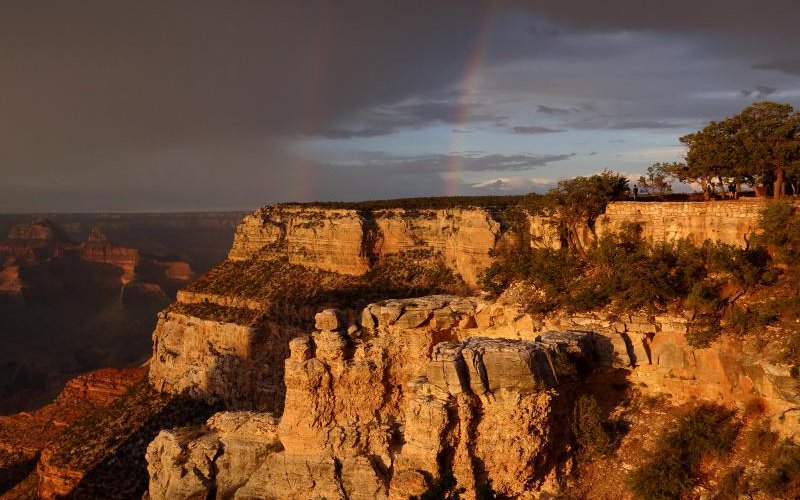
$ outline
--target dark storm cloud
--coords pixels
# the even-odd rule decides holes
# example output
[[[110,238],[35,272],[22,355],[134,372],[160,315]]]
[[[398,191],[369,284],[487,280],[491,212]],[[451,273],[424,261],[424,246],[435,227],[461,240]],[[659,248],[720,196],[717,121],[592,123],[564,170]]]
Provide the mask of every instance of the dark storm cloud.
[[[547,127],[539,126],[516,126],[512,127],[512,132],[520,134],[541,134],[563,132],[563,129],[555,129]]]
[[[80,8],[61,1],[4,2],[0,22],[0,110],[0,149],[4,165],[20,164],[20,168],[61,172],[82,169],[102,155],[174,147],[252,137],[310,133],[334,123],[342,116],[366,106],[395,102],[416,94],[438,90],[458,78],[480,22],[480,9],[462,8],[455,2],[432,6],[425,2],[405,2],[401,5],[372,2],[260,2],[170,1],[112,2],[97,0],[82,2]]]
[[[769,61],[771,62],[757,64],[753,66],[754,69],[771,70],[779,71],[791,75],[800,75],[800,59],[792,59],[790,60]]]
[[[785,98],[800,67],[795,51],[800,41],[798,1],[772,0],[756,4],[743,0],[644,2],[640,0],[508,2],[421,1],[381,2],[363,0],[299,2],[232,0],[112,1],[6,0],[0,12],[0,164],[3,177],[0,210],[51,209],[182,209],[209,206],[239,208],[292,197],[354,198],[438,192],[443,155],[427,157],[428,165],[398,162],[394,175],[407,168],[407,182],[383,186],[380,175],[366,170],[311,166],[306,173],[286,150],[288,141],[307,136],[364,141],[439,124],[476,132],[490,126],[518,134],[527,133],[508,125],[532,118],[511,116],[522,105],[546,120],[539,127],[556,129],[664,129],[715,118],[737,111],[743,98]],[[474,99],[463,87],[463,78],[486,18],[494,24],[481,69],[495,94]],[[466,171],[513,170],[519,165],[535,166],[544,156],[514,159],[462,158]],[[524,94],[524,104],[497,104],[513,93]],[[315,184],[305,192],[296,187],[303,182]],[[471,104],[467,114],[460,113],[463,103]]]
[[[440,123],[462,125],[481,122],[495,122],[504,118],[488,111],[486,105],[479,103],[470,104],[470,113],[463,117],[459,115],[463,105],[457,101],[426,100],[421,102],[382,106],[365,110],[351,120],[360,124],[352,128],[333,126],[310,132],[309,136],[319,136],[330,139],[341,139],[373,137],[395,133],[403,129],[417,129],[430,125]]]

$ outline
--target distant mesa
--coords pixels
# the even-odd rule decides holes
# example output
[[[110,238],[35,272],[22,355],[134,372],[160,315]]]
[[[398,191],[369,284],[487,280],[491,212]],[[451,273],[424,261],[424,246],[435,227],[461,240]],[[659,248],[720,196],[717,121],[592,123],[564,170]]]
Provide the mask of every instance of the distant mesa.
[[[21,243],[33,245],[52,244],[69,244],[73,243],[66,233],[49,219],[39,218],[28,224],[20,224],[12,227],[8,235],[8,239],[16,243]]]
[[[124,288],[136,283],[136,290],[127,297],[147,295],[157,298],[165,297],[165,287],[172,292],[182,283],[189,281],[193,276],[191,265],[177,257],[165,259],[154,256],[143,257],[138,249],[114,244],[99,226],[93,224],[85,241],[78,244],[58,225],[46,218],[39,218],[29,223],[19,224],[11,228],[5,241],[0,242],[0,294],[20,298],[26,290],[34,294],[37,287],[61,289],[65,263],[82,264],[80,268],[86,283],[101,283]],[[106,278],[98,279],[99,275],[106,276],[114,269],[120,274],[112,283]],[[30,278],[31,283],[26,283],[26,276]]]

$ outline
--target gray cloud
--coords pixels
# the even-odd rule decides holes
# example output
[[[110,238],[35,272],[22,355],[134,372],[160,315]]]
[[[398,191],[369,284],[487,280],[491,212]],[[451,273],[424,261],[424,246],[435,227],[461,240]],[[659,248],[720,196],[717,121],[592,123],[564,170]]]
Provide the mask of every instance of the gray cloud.
[[[567,115],[577,111],[574,109],[554,107],[543,105],[538,105],[536,110],[540,113],[552,116],[558,116]]]
[[[490,171],[509,172],[528,170],[571,158],[576,154],[537,155],[527,154],[504,155],[500,154],[486,154],[482,152],[467,152],[448,154],[431,154],[411,156],[397,156],[371,152],[355,154],[351,160],[327,165],[332,168],[369,170],[386,174],[435,174],[451,172],[456,164],[459,172],[486,172]]]
[[[404,132],[443,124],[474,133],[462,138],[490,151],[479,159],[467,154],[459,159],[465,172],[510,171],[538,166],[547,157],[507,154],[520,149],[509,141],[528,139],[507,134],[502,141],[482,133],[514,130],[514,123],[537,123],[537,127],[565,131],[546,140],[570,142],[574,129],[587,136],[593,129],[632,130],[626,149],[636,148],[636,129],[675,132],[735,113],[743,105],[741,90],[790,103],[800,64],[795,51],[800,42],[796,0],[770,0],[756,8],[746,0],[643,2],[639,0],[464,2],[460,0],[385,2],[361,0],[285,2],[190,0],[119,2],[84,0],[79,7],[57,0],[6,0],[0,20],[0,167],[3,177],[0,210],[56,209],[108,210],[189,209],[219,207],[245,208],[269,201],[374,197],[441,193],[442,155],[411,159],[423,146],[398,140]],[[397,181],[386,187],[384,170],[315,164],[305,156],[309,137],[338,139],[336,147],[345,148],[348,140],[368,149],[370,138],[395,152],[407,147],[406,160],[385,165]],[[479,76],[466,94],[464,80],[484,21],[492,22]],[[446,152],[448,140],[429,136],[423,147]],[[574,163],[598,146],[587,144]]]
[[[768,70],[772,70],[781,72],[792,75],[800,75],[800,59],[789,59],[785,60],[780,60],[752,65],[754,69]]]
[[[438,123],[463,125],[484,122],[494,122],[506,118],[489,111],[487,105],[479,102],[470,104],[468,113],[462,115],[463,104],[455,100],[445,101],[436,98],[413,103],[403,103],[364,109],[356,113],[348,120],[358,124],[351,128],[334,125],[312,132],[308,135],[334,139],[366,138],[392,134],[404,129],[419,129],[429,125]]]
[[[756,85],[754,89],[744,89],[740,91],[740,95],[745,98],[763,98],[768,97],[777,93],[778,91],[777,89],[769,86],[763,85]]]
[[[685,125],[675,123],[656,121],[622,121],[620,122],[612,123],[607,127],[616,130],[637,129],[665,129],[680,128]]]
[[[554,133],[563,132],[563,129],[557,129],[546,127],[533,125],[531,126],[515,126],[511,129],[514,133],[523,134],[539,134]]]

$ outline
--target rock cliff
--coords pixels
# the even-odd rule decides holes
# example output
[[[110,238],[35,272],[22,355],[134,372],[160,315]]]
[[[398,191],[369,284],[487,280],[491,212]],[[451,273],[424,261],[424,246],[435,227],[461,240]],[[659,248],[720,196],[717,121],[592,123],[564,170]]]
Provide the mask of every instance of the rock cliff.
[[[698,245],[707,239],[738,246],[745,246],[751,233],[757,229],[759,215],[769,201],[761,198],[743,198],[738,200],[703,202],[615,202],[608,205],[605,213],[598,218],[595,225],[598,234],[619,231],[625,223],[638,223],[642,228],[643,236],[655,242],[667,241],[685,238]]]
[[[107,406],[120,397],[133,385],[145,376],[146,368],[131,368],[129,369],[103,369],[83,375],[69,381],[55,401],[35,411],[9,416],[0,416],[0,497],[13,484],[32,472],[36,466],[38,455],[50,442],[63,432],[74,422],[86,416],[96,409]]]
[[[162,431],[147,449],[150,499],[207,497],[224,498],[405,498],[423,493],[443,477],[454,477],[468,499],[487,489],[515,498],[537,498],[546,491],[557,492],[571,466],[568,455],[570,409],[574,401],[573,392],[591,370],[624,369],[628,380],[648,395],[667,395],[675,401],[707,400],[738,406],[758,398],[773,428],[788,436],[800,433],[800,420],[792,415],[800,405],[799,381],[783,366],[748,356],[740,343],[724,339],[702,350],[686,344],[687,318],[681,315],[614,314],[603,312],[535,318],[510,305],[450,296],[432,296],[416,299],[390,300],[368,305],[353,324],[338,310],[325,310],[316,316],[316,331],[290,340],[284,375],[286,391],[284,413],[219,412],[201,429]]]
[[[81,246],[81,251],[82,259],[91,262],[95,262],[107,264],[120,268],[122,271],[121,281],[123,286],[127,285],[134,279],[136,268],[139,263],[140,257],[138,250],[131,248],[117,246],[113,245],[97,226],[93,226],[88,238]]]
[[[287,205],[264,207],[245,217],[237,229],[229,256],[230,260],[241,261],[257,256],[266,257],[285,256],[290,262],[324,270],[353,275],[363,274],[384,257],[402,252],[425,250],[442,256],[446,265],[469,285],[476,286],[483,270],[491,264],[490,252],[504,241],[510,222],[505,220],[503,210],[486,208],[430,209],[356,210]],[[587,227],[577,229],[583,245],[596,236],[619,231],[627,222],[641,225],[644,237],[657,242],[685,238],[698,244],[708,239],[739,246],[746,245],[748,236],[757,228],[759,214],[767,201],[760,199],[742,199],[733,201],[693,202],[611,202],[596,222],[594,232]],[[555,248],[561,245],[559,236],[546,217],[530,214],[526,219],[532,245]]]
[[[532,315],[506,297],[491,301],[465,288],[453,294],[440,284],[463,281],[474,287],[491,260],[490,252],[510,239],[503,213],[481,208],[429,210],[357,210],[299,206],[265,207],[246,217],[237,229],[229,259],[178,295],[178,302],[161,313],[153,337],[153,353],[147,387],[131,400],[131,406],[178,397],[197,398],[224,408],[200,425],[147,427],[147,469],[147,498],[403,499],[433,491],[450,481],[464,489],[461,498],[483,498],[488,491],[510,498],[545,498],[560,491],[576,466],[575,406],[579,395],[594,394],[600,401],[610,392],[669,398],[676,406],[701,399],[741,409],[754,400],[773,429],[787,437],[800,434],[800,381],[786,362],[773,362],[739,340],[723,338],[700,350],[685,341],[692,315],[677,310],[654,314],[602,310],[581,314]],[[742,246],[757,224],[760,201],[698,203],[614,203],[596,223],[596,234],[621,228],[627,221],[641,224],[645,237],[657,242],[686,237],[697,243],[710,239]],[[70,467],[60,466],[70,454],[54,449],[40,467],[46,484],[75,484],[70,471],[78,471],[83,492],[99,490],[84,478],[95,468],[114,463],[121,451],[95,455]],[[528,215],[531,245],[557,247],[561,240],[545,218]],[[137,437],[132,449],[143,451],[141,434],[128,430]],[[69,442],[67,448],[82,456],[81,445]],[[109,417],[118,422],[126,406]],[[89,425],[81,435],[97,431]]]
[[[199,435],[187,431],[163,432],[148,447],[149,498],[190,498],[216,492],[217,498],[363,498],[404,498],[424,492],[438,478],[452,473],[473,497],[477,488],[490,482],[496,491],[513,496],[540,489],[559,474],[558,450],[554,418],[562,408],[559,391],[580,379],[591,365],[594,349],[593,334],[579,333],[546,334],[535,340],[476,338],[479,302],[445,295],[373,304],[362,311],[361,327],[345,323],[337,310],[326,310],[318,315],[314,334],[293,338],[285,368],[286,404],[280,421],[265,414],[225,413],[215,415]]]
[[[264,207],[246,217],[237,229],[229,258],[233,260],[245,260],[267,249],[288,257],[289,262],[350,275],[363,274],[377,261],[389,255],[412,251],[425,250],[442,255],[448,267],[463,278],[468,284],[476,285],[482,270],[490,264],[489,252],[497,243],[501,233],[501,225],[497,215],[486,209],[395,210],[364,211],[287,206],[283,207]]]

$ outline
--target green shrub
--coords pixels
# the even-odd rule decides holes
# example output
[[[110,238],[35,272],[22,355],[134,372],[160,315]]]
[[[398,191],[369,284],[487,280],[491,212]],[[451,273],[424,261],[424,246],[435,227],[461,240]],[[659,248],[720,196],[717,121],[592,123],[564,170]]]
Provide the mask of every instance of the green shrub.
[[[608,425],[595,398],[590,395],[582,395],[577,400],[573,412],[573,430],[580,454],[584,457],[590,459],[597,456],[609,454],[612,450],[612,437],[607,429]]]
[[[630,478],[632,489],[637,498],[648,500],[671,500],[678,499],[698,484],[701,461],[707,455],[721,455],[731,450],[738,431],[738,423],[734,420],[732,411],[720,406],[705,404],[690,411],[680,419],[675,429],[666,433],[661,436],[651,459],[633,472]]]
[[[736,466],[726,473],[720,480],[715,500],[738,500],[741,496],[750,492],[750,485],[743,466]]]
[[[765,419],[760,419],[754,423],[746,433],[744,443],[744,451],[747,456],[759,456],[775,447],[779,440],[779,435],[771,429],[769,420]]]
[[[774,449],[770,454],[763,473],[756,480],[757,487],[767,493],[778,498],[800,498],[800,446],[790,441],[786,440]]]
[[[730,310],[728,314],[728,330],[736,336],[743,337],[747,334],[757,330],[762,330],[764,327],[773,323],[778,319],[778,314],[768,307],[747,306],[743,307],[734,305]]]

